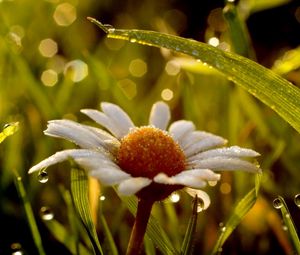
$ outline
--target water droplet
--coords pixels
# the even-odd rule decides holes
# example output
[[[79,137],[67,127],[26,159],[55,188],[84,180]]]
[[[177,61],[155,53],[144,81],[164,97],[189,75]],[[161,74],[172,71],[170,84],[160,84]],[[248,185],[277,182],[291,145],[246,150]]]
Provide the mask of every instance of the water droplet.
[[[138,40],[135,38],[130,38],[129,41],[132,43],[134,43]]]
[[[54,218],[54,214],[50,208],[46,206],[42,206],[44,207],[41,207],[40,211],[40,215],[43,220],[48,221],[53,219]]]
[[[288,213],[286,213],[285,216],[286,218],[290,218],[290,214]]]
[[[22,247],[20,243],[12,243],[10,247],[11,247],[12,253],[12,255],[21,255],[23,254]]]
[[[209,186],[216,186],[217,182],[218,181],[208,181]]]
[[[220,230],[222,231],[220,232],[225,232],[226,231],[226,227],[224,226],[223,227],[222,226]]]
[[[220,247],[218,249],[218,254],[222,253],[223,249],[224,248]]]
[[[38,181],[41,183],[45,183],[47,182],[49,178],[48,174],[45,170],[41,170],[38,175]]]
[[[288,229],[286,225],[283,225],[282,228],[284,231],[287,231]]]
[[[100,198],[101,201],[103,201],[107,198],[103,195],[101,195]]]
[[[108,24],[103,24],[103,26],[106,30],[107,28],[108,33],[114,33],[115,31],[115,29],[112,25]]]
[[[300,209],[300,194],[296,194],[294,198],[294,202]]]
[[[200,198],[194,198],[197,199],[197,213],[199,213],[203,211],[205,207],[204,201]]]
[[[278,198],[277,198],[273,200],[273,205],[275,209],[279,209],[282,208],[283,204],[281,200]]]
[[[193,50],[192,53],[192,55],[197,56],[198,55],[198,51],[197,50]]]

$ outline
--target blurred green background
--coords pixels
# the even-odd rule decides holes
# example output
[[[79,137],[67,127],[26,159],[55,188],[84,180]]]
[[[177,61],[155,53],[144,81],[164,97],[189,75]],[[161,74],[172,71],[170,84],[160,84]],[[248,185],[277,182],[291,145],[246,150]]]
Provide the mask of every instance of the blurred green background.
[[[99,102],[106,101],[116,103],[126,110],[137,125],[147,124],[151,104],[159,100],[165,100],[171,107],[173,121],[181,118],[192,120],[199,129],[218,134],[228,139],[229,144],[252,148],[261,153],[259,161],[264,172],[260,196],[256,204],[225,244],[222,254],[292,254],[292,249],[279,213],[272,206],[273,199],[279,194],[285,198],[297,227],[300,229],[300,211],[294,203],[294,196],[300,192],[300,151],[299,134],[270,109],[233,84],[218,72],[193,59],[169,51],[112,39],[107,39],[102,31],[85,19],[89,15],[117,28],[154,30],[196,39],[226,50],[232,50],[228,25],[223,16],[224,1],[188,1],[162,0],[158,1],[74,0],[67,1],[53,0],[0,0],[0,125],[16,121],[20,123],[19,131],[0,144],[0,254],[13,254],[16,245],[21,245],[23,254],[37,254],[26,220],[22,203],[18,195],[14,182],[16,171],[22,178],[31,204],[35,213],[46,254],[70,254],[69,250],[51,234],[39,213],[41,207],[48,206],[65,229],[70,230],[66,197],[69,186],[69,166],[64,164],[53,167],[53,171],[49,171],[49,181],[44,184],[39,182],[36,175],[28,176],[27,171],[32,165],[58,150],[73,147],[70,143],[44,136],[42,131],[46,128],[46,122],[51,119],[64,118],[90,123],[78,110],[85,108],[99,108]],[[257,62],[282,75],[296,86],[300,86],[300,1],[241,0],[236,2],[241,19],[247,26]],[[195,254],[209,254],[216,240],[221,226],[231,214],[235,204],[253,187],[254,177],[246,173],[223,173],[221,183],[206,189],[213,199],[210,208],[199,215],[195,247]],[[101,203],[101,208],[121,254],[125,252],[133,220],[132,216],[111,188],[100,187],[102,199],[95,203]],[[156,205],[153,212],[176,247],[180,246],[191,211],[191,199],[180,193],[179,203],[164,202]],[[101,223],[97,225],[100,241],[104,239]],[[93,184],[96,193],[97,185]]]

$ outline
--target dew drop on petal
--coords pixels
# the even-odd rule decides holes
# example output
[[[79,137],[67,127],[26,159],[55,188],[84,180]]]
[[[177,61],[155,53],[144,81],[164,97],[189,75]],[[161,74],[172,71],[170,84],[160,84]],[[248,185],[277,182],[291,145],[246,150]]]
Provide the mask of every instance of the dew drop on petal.
[[[300,209],[300,194],[296,194],[294,198],[294,202]]]
[[[47,182],[49,178],[48,174],[45,170],[41,170],[38,175],[38,181],[41,183],[45,183]]]
[[[46,206],[42,206],[44,207],[41,207],[40,211],[40,215],[43,220],[48,221],[53,219],[54,218],[54,214],[50,208]]]
[[[176,203],[179,202],[180,198],[180,194],[177,192],[173,192],[169,197],[169,198],[172,203]]]
[[[273,205],[275,209],[279,209],[282,208],[283,204],[281,200],[278,198],[277,198],[273,200]]]

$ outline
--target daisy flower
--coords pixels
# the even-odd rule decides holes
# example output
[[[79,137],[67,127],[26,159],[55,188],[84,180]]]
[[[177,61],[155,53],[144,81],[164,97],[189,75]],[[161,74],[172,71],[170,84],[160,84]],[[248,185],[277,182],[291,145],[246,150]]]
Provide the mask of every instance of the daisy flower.
[[[191,196],[201,198],[204,203],[204,210],[208,207],[210,202],[207,194],[202,189],[210,182],[216,182],[220,180],[220,175],[217,171],[230,170],[240,170],[253,173],[262,171],[253,159],[260,155],[251,149],[247,149],[236,146],[224,147],[227,142],[224,138],[204,131],[197,131],[194,124],[190,121],[183,120],[175,121],[168,127],[170,119],[170,108],[163,102],[158,102],[153,105],[147,126],[136,127],[128,115],[118,106],[112,103],[102,102],[101,107],[102,111],[91,109],[84,109],[80,111],[89,117],[104,128],[105,130],[85,125],[69,120],[49,120],[48,127],[43,133],[50,136],[66,139],[77,144],[80,148],[60,151],[42,161],[30,169],[29,173],[36,172],[49,166],[72,158],[77,164],[86,169],[90,176],[97,178],[104,185],[116,185],[119,195],[136,195],[139,199],[137,215],[130,242],[132,246],[139,246],[142,241],[152,206],[155,201],[163,200],[176,190],[183,189]],[[147,219],[140,230],[137,221],[139,217]],[[130,247],[128,254],[134,254],[139,248]]]

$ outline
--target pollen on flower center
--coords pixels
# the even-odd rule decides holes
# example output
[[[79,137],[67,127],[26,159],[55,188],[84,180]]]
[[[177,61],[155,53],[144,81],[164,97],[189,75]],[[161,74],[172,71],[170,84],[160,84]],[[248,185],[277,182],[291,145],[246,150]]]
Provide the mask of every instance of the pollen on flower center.
[[[135,177],[142,177],[153,178],[159,173],[163,172],[169,176],[172,176],[177,174],[185,169],[185,156],[178,144],[174,141],[172,137],[165,132],[155,127],[146,126],[138,128],[131,132],[122,139],[117,158],[119,166],[125,171]]]

